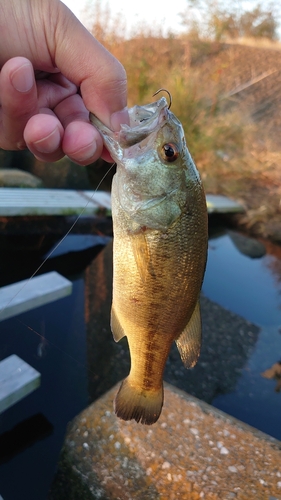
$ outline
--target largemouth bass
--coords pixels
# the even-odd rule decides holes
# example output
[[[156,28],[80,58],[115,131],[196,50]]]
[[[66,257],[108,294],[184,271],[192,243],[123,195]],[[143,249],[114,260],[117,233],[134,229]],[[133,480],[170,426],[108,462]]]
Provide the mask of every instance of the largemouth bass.
[[[156,102],[143,106],[135,106],[129,110],[130,125],[122,125],[120,132],[112,132],[91,114],[91,121],[101,133],[106,147],[117,164],[117,171],[113,179],[112,190],[112,211],[114,238],[113,247],[113,298],[111,316],[111,326],[115,342],[127,335],[131,359],[131,369],[128,377],[123,381],[115,400],[115,411],[118,417],[125,420],[133,419],[144,424],[153,424],[159,418],[163,403],[163,373],[172,343],[176,342],[182,361],[187,368],[195,366],[199,356],[201,343],[201,324],[199,298],[205,268],[207,248],[207,213],[205,197],[199,174],[187,148],[181,123],[169,109],[166,100],[164,96]]]

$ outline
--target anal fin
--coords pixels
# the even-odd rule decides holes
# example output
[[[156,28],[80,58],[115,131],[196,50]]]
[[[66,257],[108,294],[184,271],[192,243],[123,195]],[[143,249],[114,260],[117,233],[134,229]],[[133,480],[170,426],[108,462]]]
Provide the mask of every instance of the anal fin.
[[[118,318],[113,307],[111,309],[111,321],[110,323],[113,336],[113,337],[116,343],[126,335],[123,328],[120,323]]]
[[[176,344],[180,354],[182,360],[185,367],[188,368],[194,367],[196,363],[200,354],[201,344],[201,322],[200,305],[198,301],[194,310],[191,318],[181,334],[176,341]]]

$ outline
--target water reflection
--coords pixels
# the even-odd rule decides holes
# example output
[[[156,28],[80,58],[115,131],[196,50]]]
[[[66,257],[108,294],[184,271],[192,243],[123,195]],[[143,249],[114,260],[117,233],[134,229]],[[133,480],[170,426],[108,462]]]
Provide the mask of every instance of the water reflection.
[[[227,233],[231,239],[234,245],[238,250],[242,254],[247,256],[251,258],[259,258],[263,257],[266,253],[265,247],[262,243],[258,241],[253,238],[246,236],[235,231],[228,230]]]
[[[281,361],[277,361],[279,362],[273,364],[270,368],[261,373],[262,376],[268,379],[273,379],[277,381],[277,383],[275,387],[275,392],[280,392],[281,390]]]
[[[38,336],[39,336],[41,340],[38,345],[37,350],[37,354],[38,358],[42,358],[47,355],[48,342],[45,336],[45,319],[42,319],[40,333],[38,331]]]
[[[207,269],[203,286],[203,290],[206,296],[210,298],[224,307],[240,315],[246,319],[258,325],[281,325],[280,295],[281,291],[281,261],[273,253],[274,245],[265,245],[267,252],[269,247],[272,253],[258,259],[252,259],[241,253],[233,243],[227,232],[222,230],[211,237],[209,245],[208,260]]]
[[[166,381],[210,403],[217,394],[223,394],[234,390],[241,372],[257,341],[259,328],[240,317],[224,309],[203,296],[201,302],[203,329],[203,344],[199,362],[193,370],[185,370],[175,345],[172,349],[168,359],[164,377]],[[112,246],[108,245],[89,266],[85,274],[85,311],[87,334],[87,348],[89,391],[92,401],[98,396],[128,374],[130,365],[129,358],[129,352],[126,339],[116,344],[113,340],[109,322],[111,303],[112,273]]]
[[[267,257],[265,260],[265,264],[271,273],[275,281],[277,286],[281,286],[281,246],[274,245],[272,242],[266,241],[264,243],[265,245]],[[281,289],[279,287],[279,294],[281,293]]]
[[[112,295],[112,244],[109,244],[91,263],[88,267],[85,273],[85,316],[87,343],[88,390],[92,402],[99,396],[111,388],[119,380],[125,377],[129,369],[129,355],[126,343],[124,349],[124,341],[116,344],[113,339],[110,327],[110,314]]]
[[[208,264],[203,287],[204,294],[225,308],[234,312],[260,327],[260,331],[256,344],[245,363],[234,389],[227,394],[217,396],[212,400],[213,405],[280,439],[281,435],[280,421],[281,407],[281,397],[274,390],[279,379],[276,370],[280,365],[278,361],[281,357],[281,337],[280,333],[281,319],[280,297],[281,287],[281,249],[269,242],[263,242],[267,253],[263,257],[256,259],[251,258],[240,252],[238,247],[226,232],[216,230],[216,237],[210,239]],[[261,374],[268,373],[269,367],[274,368],[275,375],[269,379]]]

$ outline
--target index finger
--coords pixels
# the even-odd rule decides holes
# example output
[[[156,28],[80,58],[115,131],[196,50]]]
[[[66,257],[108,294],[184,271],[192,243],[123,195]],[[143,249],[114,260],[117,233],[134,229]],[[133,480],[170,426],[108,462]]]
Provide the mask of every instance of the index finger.
[[[26,147],[23,139],[23,132],[27,122],[30,117],[38,112],[37,92],[32,64],[26,58],[20,57],[16,57],[7,61],[3,66],[0,73],[0,93],[1,97],[0,116],[0,144],[3,149],[22,149]]]

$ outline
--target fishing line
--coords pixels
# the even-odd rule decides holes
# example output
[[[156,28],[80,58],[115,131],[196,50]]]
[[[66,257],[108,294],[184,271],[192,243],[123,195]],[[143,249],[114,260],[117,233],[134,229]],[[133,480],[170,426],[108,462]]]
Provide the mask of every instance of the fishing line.
[[[81,217],[89,204],[94,198],[97,191],[109,172],[113,169],[116,164],[114,162],[103,176],[99,182],[94,192],[89,199],[83,208],[81,212],[77,217],[61,240],[54,247],[49,253],[41,264],[37,268],[27,281],[8,302],[0,311],[0,315],[11,303],[25,287],[30,280],[34,277],[47,261],[51,256],[54,252],[57,249],[70,233]],[[41,334],[36,330],[21,320],[16,317],[16,320],[43,340],[46,340],[47,343],[67,356],[78,365],[84,367],[86,365],[76,359],[68,353],[46,338],[46,336]]]
[[[2,312],[7,308],[18,295],[27,285],[30,281],[39,271],[44,265],[51,256],[57,249],[62,243],[70,233],[77,223],[82,216],[90,202],[93,201],[95,195],[98,189],[108,174],[112,169],[116,165],[113,163],[107,171],[99,182],[93,194],[92,194],[82,210],[68,230],[61,240],[56,244],[43,261],[34,272],[22,286],[8,302],[0,310],[0,317]]]

